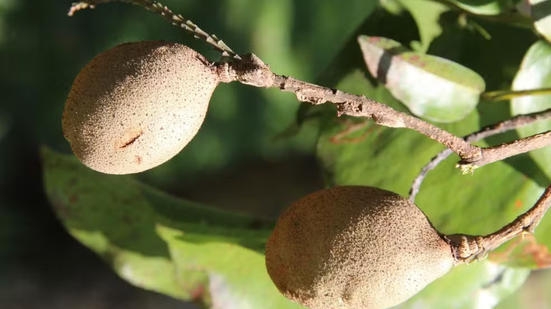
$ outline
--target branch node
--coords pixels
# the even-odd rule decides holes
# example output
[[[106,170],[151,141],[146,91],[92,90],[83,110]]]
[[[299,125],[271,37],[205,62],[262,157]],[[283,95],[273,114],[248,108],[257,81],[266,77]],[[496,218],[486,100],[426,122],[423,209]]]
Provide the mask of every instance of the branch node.
[[[321,97],[316,93],[315,89],[309,89],[305,88],[307,89],[299,89],[295,94],[298,100],[302,102],[307,102],[311,103],[315,105],[319,105],[327,102],[326,98]]]
[[[458,163],[454,166],[457,168],[461,171],[463,175],[467,175],[468,174],[472,175],[474,174],[474,170],[478,168],[478,166],[474,164],[466,164]]]
[[[233,62],[235,71],[236,71],[237,81],[247,85],[264,88],[268,88],[274,86],[274,75],[267,64],[266,64],[258,57],[254,54],[250,53],[248,54],[241,55],[242,60],[237,62]]]

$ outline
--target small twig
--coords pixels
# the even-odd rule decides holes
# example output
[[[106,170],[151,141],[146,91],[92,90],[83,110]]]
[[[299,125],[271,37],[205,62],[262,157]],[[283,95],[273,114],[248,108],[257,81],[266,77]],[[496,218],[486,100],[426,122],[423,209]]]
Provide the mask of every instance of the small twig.
[[[455,255],[456,263],[468,263],[476,259],[480,259],[485,257],[486,253],[495,249],[510,240],[525,233],[533,234],[544,215],[551,205],[551,184],[546,189],[540,198],[532,208],[523,214],[519,216],[513,221],[496,232],[485,236],[475,236],[459,234],[451,235],[447,236],[454,251]]]
[[[240,58],[234,51],[221,40],[216,37],[216,35],[210,35],[201,29],[191,21],[184,18],[182,15],[173,13],[169,8],[156,1],[144,0],[90,0],[74,3],[67,14],[72,17],[76,11],[88,8],[95,8],[95,5],[112,2],[124,2],[140,6],[163,17],[174,25],[179,27],[193,34],[196,38],[201,39],[211,45],[217,50],[223,53],[224,56],[229,56],[239,60]]]
[[[538,88],[540,89],[520,90],[514,90],[485,92],[481,96],[482,100],[496,101],[500,101],[509,100],[515,98],[527,96],[542,95],[551,95],[551,88]]]
[[[546,132],[534,135],[507,143],[482,149],[482,154],[481,158],[476,160],[468,159],[463,159],[455,166],[458,168],[464,173],[472,173],[475,169],[491,163],[524,153],[545,147],[551,146],[551,131],[546,131]]]
[[[476,132],[464,137],[465,141],[470,143],[492,136],[525,126],[535,122],[551,119],[551,108],[543,111],[524,115],[520,115],[499,123],[488,126]],[[432,170],[453,153],[450,149],[445,149],[436,155],[428,164],[423,167],[421,172],[415,179],[410,190],[409,198],[413,203],[420,189],[422,183],[430,170]]]
[[[435,168],[443,161],[453,153],[450,149],[446,148],[440,152],[434,157],[432,158],[430,162],[423,167],[420,173],[414,180],[410,189],[409,194],[409,199],[411,202],[415,202],[415,199],[420,190],[420,188],[429,171],[433,170]]]
[[[473,17],[493,22],[497,22],[504,23],[508,25],[513,25],[517,27],[529,29],[533,29],[533,21],[529,16],[525,16],[521,14],[517,11],[513,11],[496,15],[489,15],[477,14],[469,11],[456,4],[455,2],[448,0],[431,0],[445,5],[457,11],[467,15],[470,17]]]

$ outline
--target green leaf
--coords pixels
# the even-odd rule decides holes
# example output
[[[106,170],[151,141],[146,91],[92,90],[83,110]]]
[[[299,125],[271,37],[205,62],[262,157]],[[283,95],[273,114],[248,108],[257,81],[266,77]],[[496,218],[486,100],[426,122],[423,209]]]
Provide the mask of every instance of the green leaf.
[[[394,308],[398,309],[431,308],[452,308],[456,309],[487,308],[493,308],[498,302],[518,289],[526,280],[530,272],[528,269],[515,269],[497,265],[488,261],[484,261],[468,265],[461,265],[456,267],[448,274],[434,282],[425,289],[403,304]]]
[[[441,35],[442,29],[438,22],[441,14],[449,10],[449,8],[441,3],[428,0],[398,0],[411,14],[415,20],[419,29],[419,33],[421,40],[418,48],[412,47],[416,51],[425,53],[433,39]]]
[[[477,31],[460,22],[464,17],[453,10],[442,14],[439,21],[442,28],[442,34],[434,40],[429,47],[428,54],[439,56],[464,65],[482,75],[488,89],[496,90],[501,89],[509,89],[514,76],[527,49],[536,41],[536,37],[531,29],[520,28],[507,23],[498,23],[479,18],[474,19],[479,26],[492,36],[490,41]],[[479,104],[479,108],[485,105]]]
[[[408,107],[413,114],[433,121],[449,123],[461,120],[471,113],[478,103],[480,94],[485,90],[484,80],[475,72],[461,65],[439,57],[409,51],[396,41],[381,37],[359,36],[358,41],[363,53],[365,62],[371,74],[388,87],[391,93]]]
[[[539,41],[530,47],[525,56],[521,66],[515,78],[512,86],[512,90],[524,90],[551,87],[551,44],[545,41]],[[551,95],[535,95],[531,96],[518,97],[511,100],[511,110],[514,115],[531,113],[545,110],[551,108]],[[547,147],[533,151],[529,154],[544,172],[551,178],[551,147]],[[542,121],[517,129],[518,134],[522,137],[524,137],[543,132],[551,129],[551,120]]]
[[[106,175],[90,170],[71,156],[62,155],[44,148],[42,153],[46,194],[58,217],[72,236],[106,260],[122,278],[139,287],[163,293],[179,299],[196,301],[213,308],[301,308],[282,296],[268,277],[264,264],[263,254],[265,241],[274,224],[247,216],[210,208],[174,198],[137,182],[130,177]]]
[[[540,34],[544,36],[547,41],[551,41],[551,1],[545,0],[529,0],[531,16],[534,22],[534,27]]]
[[[537,308],[545,308],[546,304],[551,304],[551,294],[547,291],[551,291],[551,269],[540,271],[531,275],[523,288],[513,295],[507,298],[494,309],[507,309],[530,308],[530,307]]]
[[[478,0],[447,0],[450,4],[472,13],[480,15],[496,15],[509,12],[513,9],[515,5],[518,1],[508,0],[486,0],[482,1]]]
[[[289,301],[279,294],[270,280],[265,269],[265,263],[264,256],[253,251],[244,249],[227,242],[212,242],[196,243],[188,241],[185,234],[182,230],[169,228],[163,226],[159,228],[159,234],[167,243],[173,260],[178,271],[179,280],[186,280],[191,270],[204,270],[205,279],[208,279],[208,288],[210,292],[209,302],[213,308],[303,308]]]

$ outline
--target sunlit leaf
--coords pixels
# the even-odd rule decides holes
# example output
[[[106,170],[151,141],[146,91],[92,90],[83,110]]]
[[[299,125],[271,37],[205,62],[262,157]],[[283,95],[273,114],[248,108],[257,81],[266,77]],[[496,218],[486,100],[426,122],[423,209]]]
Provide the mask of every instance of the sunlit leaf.
[[[458,266],[445,276],[435,281],[425,289],[404,304],[396,307],[396,309],[437,308],[469,309],[474,308],[492,308],[507,296],[518,289],[526,280],[530,272],[528,269],[516,269],[503,266],[497,265],[489,261],[485,261],[467,265],[462,265]]]
[[[43,154],[45,190],[56,214],[71,235],[105,259],[121,277],[136,286],[166,294],[176,298],[199,302],[210,308],[301,308],[282,296],[268,277],[264,264],[264,245],[273,224],[251,217],[214,209],[174,198],[137,182],[131,178],[101,174],[91,170],[78,162],[74,157],[63,155],[44,149]]]
[[[185,282],[192,270],[201,270],[204,277],[205,285],[204,289],[209,292],[209,302],[212,308],[220,309],[231,308],[303,308],[287,300],[279,294],[270,280],[265,269],[265,261],[264,256],[258,253],[235,245],[229,242],[206,241],[196,242],[188,240],[185,232],[180,229],[175,229],[159,226],[159,235],[167,242],[170,253],[176,267],[178,279]]]
[[[498,305],[495,309],[508,309],[529,308],[533,308],[537,309],[541,308],[545,308],[547,304],[551,304],[551,285],[551,269],[533,272],[529,279],[525,284],[522,289],[513,295],[507,298]]]
[[[484,80],[475,72],[461,65],[442,58],[410,51],[397,42],[388,38],[361,36],[357,38],[363,53],[365,62],[371,74],[387,87],[393,95],[406,105],[413,114],[434,121],[447,123],[461,120],[471,113],[478,103],[480,94],[485,90]]]
[[[435,1],[425,0],[400,0],[400,2],[411,14],[415,20],[419,29],[419,33],[421,41],[418,47],[412,46],[412,48],[419,52],[426,52],[432,40],[440,35],[442,31],[439,21],[440,15],[444,12],[448,11],[449,7]]]
[[[531,46],[525,56],[513,83],[512,90],[525,90],[551,87],[551,44],[545,41],[540,41]],[[540,111],[551,108],[551,95],[536,95],[515,98],[511,100],[511,109],[513,114],[525,114]],[[535,160],[543,171],[551,178],[551,147],[546,147],[541,149],[530,152],[530,156]],[[528,125],[517,130],[520,136],[524,137],[543,132],[551,129],[551,120],[547,120]]]
[[[551,41],[551,1],[545,0],[529,0],[531,17],[533,18],[534,26],[539,33],[544,36],[547,41]]]
[[[495,15],[509,12],[515,5],[519,1],[509,0],[487,0],[483,1],[477,0],[447,0],[447,2],[469,12],[480,15]]]

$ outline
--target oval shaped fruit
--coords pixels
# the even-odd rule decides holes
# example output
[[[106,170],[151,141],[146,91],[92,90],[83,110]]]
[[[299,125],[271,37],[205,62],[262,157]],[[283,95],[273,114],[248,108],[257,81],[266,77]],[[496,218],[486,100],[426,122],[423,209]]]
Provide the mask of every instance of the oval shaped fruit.
[[[181,151],[196,134],[203,123],[211,96],[219,81],[215,68],[201,55],[184,45],[158,41],[139,42],[123,44],[100,54],[84,67],[75,79],[66,102],[62,120],[63,132],[77,158],[83,163],[94,170],[110,174],[125,174],[141,172],[166,162]]]
[[[269,275],[280,291],[288,298],[312,309],[360,308],[364,309],[387,308],[404,302],[431,282],[447,273],[455,263],[449,243],[432,227],[428,219],[418,207],[401,196],[392,192],[376,188],[357,186],[346,186],[327,189],[310,194],[291,205],[280,217],[266,245],[266,264]]]

